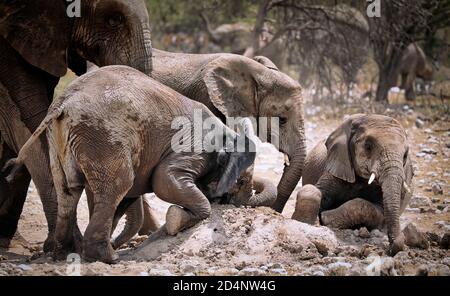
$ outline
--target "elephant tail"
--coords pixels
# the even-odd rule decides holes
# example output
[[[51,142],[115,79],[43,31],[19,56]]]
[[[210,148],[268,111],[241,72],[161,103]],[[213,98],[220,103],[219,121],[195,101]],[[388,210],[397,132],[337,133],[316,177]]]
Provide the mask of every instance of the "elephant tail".
[[[10,170],[9,175],[5,178],[10,184],[14,180],[17,173],[22,167],[24,163],[26,157],[30,148],[34,143],[48,127],[54,120],[61,116],[63,112],[63,106],[59,106],[59,108],[54,109],[50,112],[47,115],[41,123],[20,150],[17,157],[13,158],[6,162],[2,170],[2,174]]]

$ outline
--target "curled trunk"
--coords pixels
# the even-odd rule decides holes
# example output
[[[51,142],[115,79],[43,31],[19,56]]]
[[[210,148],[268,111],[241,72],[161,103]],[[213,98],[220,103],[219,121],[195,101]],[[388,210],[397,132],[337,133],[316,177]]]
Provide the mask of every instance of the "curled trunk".
[[[305,160],[306,156],[306,146],[304,140],[305,139],[301,139],[299,147],[294,148],[296,149],[294,155],[290,161],[290,166],[285,166],[283,174],[281,179],[277,187],[277,197],[275,202],[272,206],[273,209],[281,213],[287,201],[301,178]]]
[[[277,196],[277,189],[275,185],[269,180],[262,178],[258,177],[254,177],[253,180],[254,188],[256,192],[254,195],[252,195],[246,204],[253,207],[262,206],[271,206],[275,200]]]

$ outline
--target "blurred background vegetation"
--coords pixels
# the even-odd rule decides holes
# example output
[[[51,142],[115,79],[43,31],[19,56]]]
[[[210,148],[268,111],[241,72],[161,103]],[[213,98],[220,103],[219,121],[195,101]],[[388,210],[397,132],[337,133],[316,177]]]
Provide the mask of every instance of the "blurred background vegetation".
[[[356,91],[360,97],[386,102],[389,97],[389,89],[401,84],[398,64],[406,47],[414,42],[424,50],[428,61],[433,68],[433,88],[418,79],[417,92],[421,95],[420,89],[428,89],[426,94],[445,99],[450,97],[450,1],[446,0],[417,1],[401,0],[380,0],[382,18],[369,18],[366,13],[368,2],[356,0],[230,0],[226,1],[214,0],[191,1],[187,0],[146,0],[152,24],[154,47],[171,51],[196,53],[229,52],[248,56],[265,55],[272,59],[278,67],[300,81],[303,86],[308,89],[315,100],[334,99],[338,102],[351,100]]]
[[[152,40],[154,48],[177,52],[196,53],[208,53],[227,52],[249,56],[266,55],[281,69],[299,81],[304,88],[306,98],[317,103],[324,101],[331,104],[377,102],[385,103],[404,100],[404,92],[398,89],[401,83],[399,65],[408,45],[415,44],[424,50],[427,62],[433,68],[433,77],[427,81],[414,74],[414,85],[419,101],[424,98],[440,102],[448,109],[450,94],[450,0],[381,0],[381,18],[369,18],[366,12],[370,2],[363,0],[171,0],[146,0],[152,28]]]

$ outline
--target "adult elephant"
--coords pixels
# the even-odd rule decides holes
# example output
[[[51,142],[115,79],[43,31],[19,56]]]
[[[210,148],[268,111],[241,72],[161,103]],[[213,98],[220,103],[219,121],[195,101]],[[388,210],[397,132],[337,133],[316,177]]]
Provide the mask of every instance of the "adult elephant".
[[[423,50],[415,43],[411,43],[403,52],[398,65],[398,74],[401,78],[400,88],[405,90],[405,96],[407,100],[414,100],[416,96],[414,85],[417,76],[425,81],[431,81],[433,78],[433,66],[432,62],[428,59]]]
[[[128,65],[148,74],[151,72],[151,44],[148,14],[143,0],[130,0],[80,1],[80,17],[70,18],[67,13],[69,2],[62,0],[33,0],[14,0],[0,2],[0,82],[6,92],[0,100],[3,118],[0,122],[1,136],[4,140],[0,162],[1,167],[9,157],[16,155],[24,143],[24,136],[33,132],[44,118],[53,96],[54,89],[60,79],[70,67],[77,74],[85,73],[87,60],[101,66],[117,64]],[[48,224],[49,233],[44,245],[44,252],[53,249],[53,235],[55,228],[57,213],[56,195],[50,170],[47,141],[41,140],[38,148],[26,163],[26,169],[8,186],[0,186],[2,199],[12,199],[14,202],[3,202],[0,211],[0,240],[3,246],[8,246],[15,232],[26,196],[29,183],[33,179],[41,199]],[[0,183],[4,185],[5,181],[2,176]]]
[[[406,133],[402,126],[395,119],[381,115],[371,115],[357,114],[352,116],[344,122],[324,141],[319,142],[307,156],[305,166],[305,173],[303,177],[303,186],[297,195],[297,203],[293,218],[300,221],[313,224],[319,215],[321,224],[337,228],[352,228],[364,225],[370,228],[381,228],[384,223],[387,227],[391,253],[394,254],[403,249],[404,245],[403,238],[400,229],[399,217],[404,210],[411,197],[411,186],[413,174],[413,169],[409,153]]]
[[[153,49],[153,67],[152,76],[157,80],[169,86],[180,93],[204,104],[218,117],[225,121],[227,117],[279,117],[279,151],[285,154],[290,161],[285,164],[283,175],[277,187],[277,197],[272,206],[276,211],[281,212],[284,206],[301,177],[306,153],[303,112],[302,94],[300,85],[287,75],[283,73],[267,58],[260,56],[250,59],[239,55],[229,54],[194,54],[172,53]],[[276,140],[270,138],[271,131],[269,129],[267,141]]]
[[[244,23],[223,24],[215,28],[212,28],[211,24],[205,13],[201,13],[201,17],[205,25],[206,32],[213,43],[224,49],[228,49],[231,53],[244,55],[250,58],[261,55],[269,58],[275,65],[282,70],[286,68],[288,56],[286,49],[286,42],[281,38],[273,40],[275,36],[270,32],[272,28],[265,22],[261,29],[261,34],[258,40],[258,49],[257,53],[253,48],[254,29],[251,25]]]

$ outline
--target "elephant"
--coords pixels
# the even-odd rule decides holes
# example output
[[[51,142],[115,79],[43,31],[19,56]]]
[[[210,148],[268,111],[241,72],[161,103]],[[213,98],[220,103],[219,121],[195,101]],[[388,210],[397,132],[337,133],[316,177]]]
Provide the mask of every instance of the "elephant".
[[[86,72],[86,61],[90,61],[100,66],[120,64],[131,66],[147,74],[151,73],[151,44],[149,19],[144,0],[130,0],[80,1],[80,17],[69,17],[68,12],[72,3],[62,0],[51,1],[47,0],[17,0],[0,2],[0,81],[7,94],[8,100],[1,98],[0,101],[3,117],[0,121],[9,123],[3,125],[1,132],[4,139],[0,161],[2,167],[10,157],[15,157],[26,140],[42,121],[53,98],[54,89],[60,79],[70,67],[78,76]],[[48,225],[48,236],[44,243],[44,252],[53,249],[53,234],[56,226],[57,206],[56,192],[53,185],[48,154],[48,143],[42,138],[40,146],[15,180],[7,186],[4,177],[0,178],[1,188],[0,196],[11,195],[14,202],[6,204],[0,216],[0,236],[1,246],[7,247],[17,229],[18,222],[26,196],[30,180],[33,179],[42,202]]]
[[[286,50],[286,41],[282,38],[272,39],[276,36],[270,32],[272,28],[266,22],[263,26],[261,35],[258,41],[259,51],[255,53],[252,46],[253,38],[253,26],[245,23],[241,23],[223,24],[215,28],[212,27],[206,14],[202,13],[201,17],[204,23],[206,31],[210,40],[224,50],[228,48],[231,53],[243,55],[252,58],[255,56],[266,56],[279,68],[283,70],[287,67],[288,53]]]
[[[296,207],[292,218],[306,223],[314,224],[318,216],[321,224],[337,228],[351,228],[363,225],[369,228],[379,228],[386,225],[390,246],[389,250],[392,255],[404,248],[404,239],[400,231],[399,217],[403,212],[412,195],[412,188],[413,169],[408,147],[407,136],[405,131],[398,121],[387,116],[374,114],[354,114],[347,119],[324,140],[320,141],[307,155],[303,178],[303,186],[298,193]]]
[[[425,81],[433,81],[434,64],[428,59],[423,50],[415,43],[411,43],[411,44],[407,46],[403,52],[398,65],[398,71],[397,78],[400,74],[401,80],[400,88],[405,90],[405,96],[407,100],[414,100],[416,96],[414,85],[416,77],[420,78]]]
[[[174,53],[153,49],[153,64],[152,77],[187,97],[202,103],[224,122],[230,117],[251,117],[255,118],[268,117],[279,117],[279,151],[285,154],[286,161],[282,177],[277,187],[277,197],[270,204],[276,211],[281,212],[301,177],[306,155],[306,148],[303,113],[302,90],[300,84],[282,72],[266,57],[258,56],[252,59],[240,55],[219,53],[220,54],[192,54]],[[259,199],[258,204],[266,204],[270,195],[263,201]],[[270,136],[271,132],[267,131],[269,143],[273,140]],[[262,128],[257,125],[257,131]]]
[[[83,75],[68,86],[62,95],[52,103],[47,116],[19,152],[18,156],[10,165],[14,164],[9,177],[13,178],[15,173],[30,155],[30,150],[43,132],[47,132],[52,173],[58,196],[58,215],[54,255],[56,259],[64,258],[68,252],[81,250],[84,258],[89,261],[98,260],[112,264],[116,258],[109,239],[117,207],[126,197],[133,198],[152,191],[161,199],[174,204],[168,210],[164,229],[170,235],[174,235],[208,217],[211,212],[210,198],[219,198],[229,191],[242,171],[251,166],[255,158],[255,144],[247,135],[236,133],[225,125],[207,108],[201,103],[191,100],[140,72],[127,66],[107,66]],[[84,187],[93,193],[94,206],[92,217],[82,239],[79,233],[76,221],[76,207]],[[195,122],[199,117],[202,121],[200,137],[196,137]],[[208,184],[216,181],[214,188],[204,192]],[[206,126],[208,121],[211,131]]]

